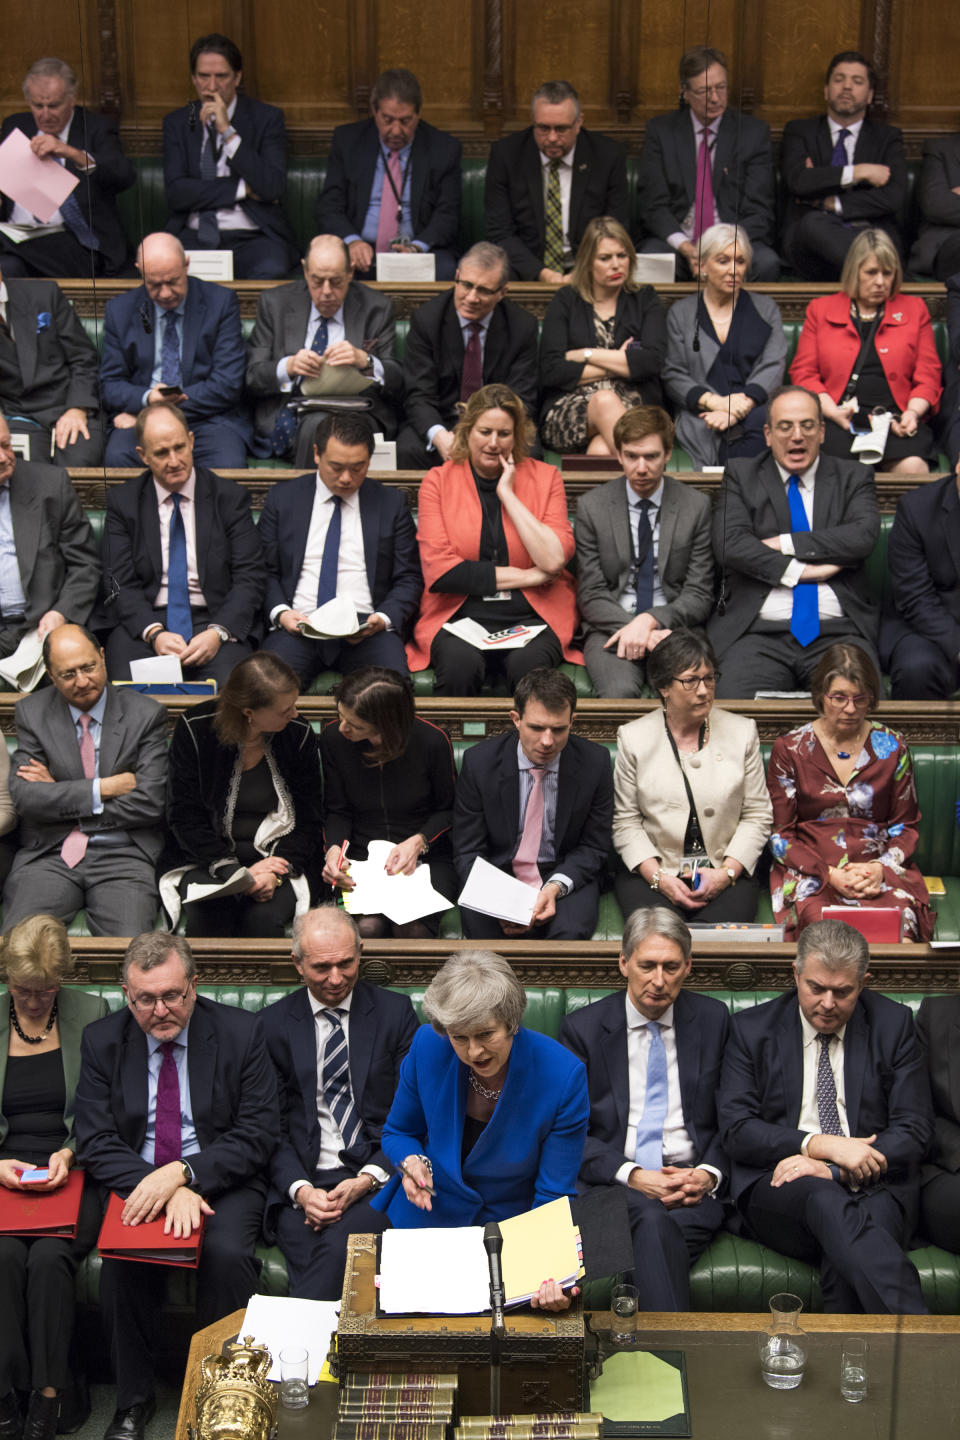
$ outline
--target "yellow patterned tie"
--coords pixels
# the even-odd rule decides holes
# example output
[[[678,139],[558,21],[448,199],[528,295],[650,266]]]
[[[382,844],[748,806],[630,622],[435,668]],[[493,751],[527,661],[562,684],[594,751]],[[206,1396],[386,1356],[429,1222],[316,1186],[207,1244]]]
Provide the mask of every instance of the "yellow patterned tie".
[[[559,170],[562,160],[556,159],[550,161],[546,198],[544,267],[562,273],[563,269],[563,239],[561,194]]]

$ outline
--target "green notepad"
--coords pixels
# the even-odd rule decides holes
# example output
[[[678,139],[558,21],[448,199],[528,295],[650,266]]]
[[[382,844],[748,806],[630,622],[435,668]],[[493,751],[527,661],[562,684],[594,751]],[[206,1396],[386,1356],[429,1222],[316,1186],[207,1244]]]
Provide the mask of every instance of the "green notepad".
[[[590,1384],[588,1408],[602,1412],[604,1417],[604,1434],[607,1440],[629,1440],[633,1437],[652,1435],[667,1437],[689,1437],[691,1433],[684,1351],[677,1350],[631,1351],[623,1350],[604,1358],[602,1375]]]

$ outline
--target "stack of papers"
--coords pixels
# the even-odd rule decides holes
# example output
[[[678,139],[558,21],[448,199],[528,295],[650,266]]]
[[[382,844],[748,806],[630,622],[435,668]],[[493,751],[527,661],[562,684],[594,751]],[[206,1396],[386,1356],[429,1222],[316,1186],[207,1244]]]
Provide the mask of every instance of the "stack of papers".
[[[457,904],[506,922],[526,926],[530,924],[534,905],[540,888],[529,885],[498,869],[481,857],[477,857],[471,869],[457,902]]]
[[[337,1331],[339,1302],[324,1302],[256,1294],[250,1298],[239,1333],[242,1338],[252,1334],[255,1341],[269,1350],[273,1363],[267,1379],[279,1382],[281,1378],[279,1358],[281,1350],[291,1346],[308,1350],[308,1385],[316,1384],[328,1353],[331,1337]]]
[[[442,628],[462,640],[481,650],[510,650],[524,647],[536,636],[546,629],[545,625],[524,626],[510,627],[516,629],[516,634],[506,636],[503,631],[488,632],[482,624],[469,618],[444,623]]]
[[[368,860],[349,862],[349,874],[355,885],[355,889],[342,891],[344,907],[351,915],[370,915],[383,914],[395,924],[406,924],[428,915],[447,910],[452,903],[432,886],[429,864],[419,864],[412,875],[388,875],[384,867],[387,859],[395,844],[389,841],[372,841],[368,847]]]
[[[25,693],[30,692],[37,684],[45,671],[42,655],[42,642],[39,637],[38,630],[34,628],[23,636],[16,650],[10,655],[0,661],[0,678],[9,683],[12,688]]]
[[[210,898],[227,898],[234,895],[247,893],[253,881],[252,876],[247,868],[241,866],[234,870],[228,878],[222,881],[196,882],[188,884],[184,903],[192,903]]]

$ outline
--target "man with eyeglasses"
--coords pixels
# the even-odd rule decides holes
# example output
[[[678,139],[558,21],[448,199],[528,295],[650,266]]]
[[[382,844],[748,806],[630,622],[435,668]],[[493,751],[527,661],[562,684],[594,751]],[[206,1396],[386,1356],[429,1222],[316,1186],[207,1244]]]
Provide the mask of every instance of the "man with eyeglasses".
[[[800,387],[785,385],[771,394],[764,433],[769,449],[756,458],[729,461],[713,514],[713,549],[720,579],[719,602],[707,628],[722,672],[717,698],[753,698],[757,692],[809,690],[811,675],[830,645],[845,641],[865,649],[876,662],[878,610],[867,583],[866,563],[879,534],[880,519],[873,473],[866,465],[821,453],[824,427],[818,396]]]
[[[781,263],[772,246],[775,238],[775,198],[770,130],[763,121],[728,107],[729,85],[727,59],[719,49],[697,45],[684,53],[679,64],[681,108],[650,119],[646,125],[638,183],[642,223],[646,238],[639,248],[642,253],[675,252],[677,281],[697,276],[699,236],[717,222],[742,226],[752,242],[753,258],[749,279],[756,281],[777,281]]]
[[[276,1078],[253,1014],[198,996],[194,957],[186,940],[163,931],[149,931],[131,940],[123,961],[123,987],[127,1005],[84,1031],[76,1099],[76,1127],[81,1163],[95,1182],[124,1198],[122,1221],[131,1226],[165,1216],[168,1233],[187,1238],[205,1222],[197,1277],[196,1324],[199,1329],[246,1305],[257,1286],[259,1267],[255,1254],[266,1192],[268,1166],[280,1125]],[[154,1365],[166,1279],[165,1267],[128,1261],[103,1260],[99,1300],[117,1381],[117,1408],[103,1440],[141,1440],[155,1409]]]
[[[537,413],[538,377],[538,329],[535,317],[506,297],[509,260],[505,250],[486,241],[475,244],[460,260],[453,289],[432,298],[413,313],[405,351],[406,421],[398,436],[398,462],[400,469],[424,469],[449,459],[459,408],[476,390],[489,383],[503,383],[522,399],[532,419]]]
[[[512,279],[558,284],[567,282],[585,226],[595,217],[609,215],[628,226],[628,197],[625,147],[605,135],[584,129],[578,92],[566,81],[547,81],[533,95],[531,125],[492,144],[485,185],[485,231],[487,239],[502,246],[509,256]]]
[[[2,895],[6,928],[37,912],[52,913],[68,926],[83,907],[92,935],[128,935],[153,926],[159,906],[154,867],[161,850],[167,766],[167,731],[165,710],[149,697],[108,685],[104,653],[93,634],[78,625],[64,624],[50,632],[44,640],[43,659],[51,685],[21,700],[16,706],[17,748],[11,764],[10,793],[21,820],[20,845]]]

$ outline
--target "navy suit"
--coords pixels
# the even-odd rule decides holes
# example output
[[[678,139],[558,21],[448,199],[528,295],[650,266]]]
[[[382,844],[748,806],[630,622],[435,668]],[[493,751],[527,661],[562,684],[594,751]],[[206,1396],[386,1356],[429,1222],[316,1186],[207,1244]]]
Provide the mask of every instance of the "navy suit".
[[[195,463],[226,468],[245,468],[247,450],[253,446],[253,427],[242,403],[246,355],[241,330],[239,301],[236,294],[216,284],[190,277],[186,296],[181,351],[181,384],[188,397],[181,406],[195,437]],[[144,286],[108,300],[104,310],[104,333],[101,373],[103,404],[107,412],[137,414],[143,406],[143,394],[152,387],[157,318]],[[136,452],[135,429],[112,430],[106,449],[107,466],[138,466],[141,462]],[[145,314],[152,328],[148,334],[143,323]]]
[[[369,1163],[389,1172],[392,1168],[380,1145],[381,1132],[397,1088],[400,1066],[420,1025],[409,998],[360,980],[354,988],[349,1012],[349,1061],[352,1096],[362,1123],[356,1142],[339,1156],[343,1164],[334,1171],[317,1173],[322,1136],[317,1111],[318,1078],[323,1060],[317,1053],[316,1026],[307,988],[299,988],[259,1013],[257,1021],[277,1076],[280,1097],[281,1137],[271,1163],[266,1228],[270,1240],[277,1239],[289,1264],[291,1296],[313,1299],[338,1299],[342,1290],[347,1236],[382,1229],[383,1219],[364,1201],[355,1202],[341,1219],[315,1232],[305,1223],[302,1211],[290,1203],[289,1188],[300,1179],[325,1189],[357,1174]]]
[[[852,1193],[842,1181],[803,1176],[774,1190],[769,1177],[781,1159],[800,1153],[804,1134],[799,1128],[803,1083],[802,1031],[796,991],[739,1013],[732,1021],[717,1102],[722,1142],[732,1162],[731,1195],[755,1238],[783,1252],[819,1264],[826,1311],[925,1313],[917,1275],[900,1248],[909,1235],[916,1215],[920,1165],[934,1131],[928,1079],[917,1046],[910,1010],[869,990],[862,991],[844,1033],[844,1096],[850,1136],[876,1136],[875,1146],[889,1163],[883,1181]]]
[[[553,873],[566,875],[574,886],[567,896],[558,900],[556,914],[538,933],[548,939],[590,939],[596,926],[600,881],[610,848],[613,807],[612,767],[605,748],[572,734],[560,756],[558,774],[554,864],[541,868],[543,880]],[[520,842],[520,793],[517,732],[513,729],[473,746],[465,753],[456,792],[452,841],[459,884],[463,885],[477,855],[508,873]],[[498,921],[465,908],[462,912],[463,933],[469,938],[495,938],[503,936]]]
[[[280,1126],[275,1076],[253,1015],[199,996],[189,1022],[187,1045],[190,1100],[198,1149],[186,1157],[195,1175],[195,1188],[210,1201],[217,1214],[207,1219],[197,1282],[197,1324],[200,1328],[245,1305],[256,1287],[259,1267],[254,1255],[266,1189],[264,1177]],[[81,1071],[76,1094],[76,1126],[80,1163],[103,1188],[126,1196],[155,1168],[140,1157],[148,1125],[148,1053],[146,1036],[128,1007],[88,1027],[83,1035]],[[124,1261],[103,1261],[100,1300],[110,1338],[120,1409],[147,1400],[152,1391],[157,1322],[166,1279],[163,1267]]]
[[[198,233],[187,224],[192,212],[233,208],[238,203],[258,231],[221,231],[220,246],[235,249],[235,278],[283,278],[298,260],[298,250],[283,206],[287,175],[287,140],[283,110],[240,93],[231,123],[242,142],[228,163],[232,175],[211,181],[201,178],[200,163],[205,130],[197,122],[190,128],[190,116],[199,112],[197,100],[163,117],[164,182],[170,215],[166,227],[189,249],[198,247]],[[237,184],[240,179],[258,197],[236,200]]]
[[[629,1159],[624,1150],[630,1110],[630,1092],[625,993],[619,991],[564,1017],[557,1037],[586,1064],[590,1099],[590,1122],[579,1175],[584,1188],[613,1185],[620,1167]],[[669,1311],[689,1309],[689,1268],[723,1223],[723,1206],[710,1195],[697,1206],[672,1209],[626,1186],[634,1250],[634,1284],[640,1288],[640,1309]],[[720,1145],[716,1111],[716,1092],[729,1024],[727,1007],[711,998],[682,990],[673,1006],[679,1080],[684,1123],[694,1148],[694,1165],[710,1164],[726,1178],[728,1163]]]
[[[889,538],[888,565],[892,587],[892,605],[883,615],[880,637],[880,655],[884,669],[890,671],[893,699],[947,699],[957,686],[960,655],[960,506],[956,477],[951,474],[932,484],[922,486],[900,497]]]

